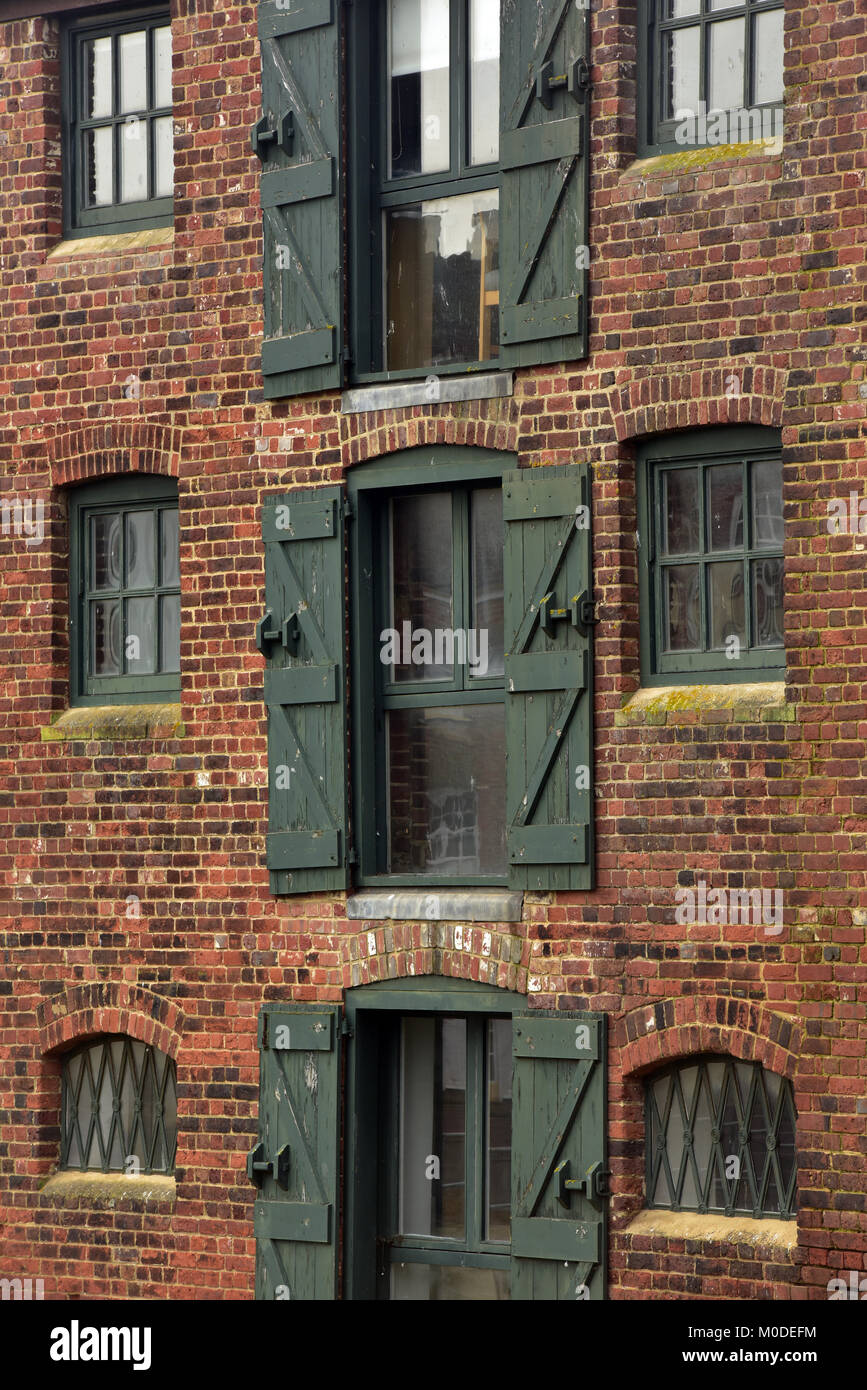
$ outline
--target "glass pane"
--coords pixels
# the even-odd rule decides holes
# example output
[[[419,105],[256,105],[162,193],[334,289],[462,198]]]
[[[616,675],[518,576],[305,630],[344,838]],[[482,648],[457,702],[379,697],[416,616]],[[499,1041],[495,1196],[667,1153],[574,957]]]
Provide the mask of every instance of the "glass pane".
[[[452,495],[447,492],[395,498],[391,505],[391,631],[380,635],[380,659],[392,667],[386,673],[388,679],[403,682],[452,678],[454,668],[452,537]]]
[[[744,0],[709,0],[708,7],[710,11],[714,12],[728,9],[737,8],[743,9],[744,4]]]
[[[736,637],[742,648],[746,643],[745,605],[743,563],[738,561],[708,565],[708,597],[711,649],[718,650],[724,648],[732,637]]]
[[[147,153],[148,125],[146,121],[135,118],[126,122],[120,127],[120,156],[121,164],[120,181],[121,185],[120,202],[125,203],[143,200],[148,198],[147,175],[148,158]]]
[[[663,42],[664,86],[663,119],[672,119],[683,113],[695,114],[699,111],[700,43],[700,28],[696,26],[666,33]]]
[[[664,530],[663,553],[670,555],[689,554],[699,550],[699,520],[698,469],[686,469],[666,470],[662,475],[662,505]]]
[[[177,508],[160,511],[160,583],[164,586],[179,585],[179,525]]]
[[[480,676],[498,676],[504,673],[504,592],[503,569],[504,541],[501,487],[475,489],[471,495],[470,513],[471,517],[472,621],[475,632],[475,649],[479,658],[476,664],[476,673]],[[474,675],[474,665],[470,663],[470,675]]]
[[[119,63],[119,109],[120,113],[139,112],[147,110],[147,68],[146,31],[142,30],[118,35]]]
[[[508,1241],[510,1237],[512,1112],[512,1019],[491,1019],[487,1025],[487,1106],[486,1129],[486,1172],[485,1179],[487,1210],[486,1239]]]
[[[101,37],[85,41],[83,48],[84,83],[85,87],[84,113],[87,118],[97,118],[112,114],[112,84],[111,37]]]
[[[754,629],[753,644],[758,647],[783,645],[783,558],[779,557],[752,561],[751,566],[751,579]]]
[[[172,106],[172,63],[171,30],[170,26],[162,26],[153,31],[154,95],[153,102],[155,110]]]
[[[709,31],[709,52],[708,57],[709,87],[708,110],[737,110],[744,105],[744,66],[745,22],[742,17],[711,24]]]
[[[447,170],[450,166],[449,89],[449,0],[389,0],[390,142],[390,175],[394,177]]]
[[[393,1263],[390,1269],[390,1299],[404,1301],[489,1301],[510,1298],[510,1278],[509,1271],[411,1263]]]
[[[743,514],[743,475],[741,464],[729,464],[710,468],[706,471],[708,548],[712,551],[729,551],[742,548],[744,541]]]
[[[783,26],[784,10],[779,9],[758,14],[753,18],[753,100],[756,104],[771,103],[783,103],[783,69],[784,47]]]
[[[90,578],[90,587],[95,590],[119,589],[121,582],[120,540],[121,532],[120,526],[121,519],[119,514],[100,514],[91,517]]]
[[[156,598],[151,597],[127,599],[125,647],[126,667],[129,674],[153,674],[156,669]]]
[[[478,164],[497,161],[499,153],[499,60],[500,0],[470,0],[470,164]]]
[[[459,1018],[404,1017],[401,1022],[402,1044],[400,1119],[400,1200],[399,1229],[402,1234],[428,1235],[463,1238],[465,1234],[466,1166],[466,1020]]]
[[[153,511],[127,513],[125,518],[126,532],[126,555],[127,586],[132,589],[151,588],[155,585],[155,520]]]
[[[112,676],[121,674],[121,607],[119,601],[95,601],[91,605],[90,652],[91,674],[95,676]]]
[[[699,13],[701,8],[701,0],[663,0],[663,18],[667,19],[688,17]]]
[[[708,1168],[712,1160],[712,1150],[711,1129],[713,1118],[706,1084],[702,1084],[699,1091],[697,1104],[694,1112],[693,1135],[693,1151],[698,1171],[699,1183],[696,1204],[702,1201]]]
[[[162,117],[153,122],[154,134],[155,175],[153,193],[154,197],[168,197],[173,195],[173,121],[171,117]]]
[[[160,604],[161,637],[160,644],[160,670],[164,672],[177,672],[180,668],[179,654],[180,640],[180,595],[166,595],[159,600]]]
[[[695,565],[663,568],[664,624],[664,646],[667,651],[698,649],[701,645],[700,617],[699,567]]]
[[[759,549],[777,549],[782,547],[784,535],[782,504],[782,466],[780,460],[756,462],[751,466],[752,497],[752,545]]]
[[[503,704],[489,704],[392,711],[387,712],[389,807],[389,871],[437,875],[501,875],[505,873],[505,749]]]
[[[483,360],[498,356],[498,191],[489,191],[415,204],[387,213],[387,365],[390,370]]]
[[[93,207],[110,205],[113,201],[112,151],[113,145],[111,127],[98,127],[84,131],[83,135],[84,147],[84,195],[86,206]]]

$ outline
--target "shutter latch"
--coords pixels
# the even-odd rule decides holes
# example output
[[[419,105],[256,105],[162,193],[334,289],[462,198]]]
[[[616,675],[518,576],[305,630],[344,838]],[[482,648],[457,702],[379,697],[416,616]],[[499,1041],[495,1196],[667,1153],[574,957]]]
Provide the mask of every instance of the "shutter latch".
[[[589,1166],[584,1177],[580,1179],[569,1179],[570,1160],[563,1160],[554,1170],[554,1177],[557,1183],[557,1197],[562,1206],[569,1207],[571,1192],[583,1192],[591,1201],[610,1196],[607,1179],[610,1175],[609,1170],[605,1169],[600,1161]]]
[[[581,612],[581,606],[585,599],[586,595],[574,596],[567,606],[557,608],[552,605],[556,602],[554,591],[550,591],[539,602],[539,622],[541,627],[549,636],[553,636],[553,625],[556,620],[570,619],[573,626],[577,628],[582,621]]]
[[[575,101],[583,102],[590,83],[588,64],[583,57],[579,57],[570,64],[566,72],[555,76],[553,62],[547,61],[539,69],[536,80],[536,94],[541,103],[550,110],[553,103],[552,92],[557,89],[566,88]]]
[[[273,612],[269,607],[257,623],[255,631],[255,641],[257,648],[263,656],[267,658],[269,654],[267,647],[272,642],[280,641],[284,648],[291,653],[294,652],[300,639],[300,627],[297,614],[293,612],[282,623],[278,629],[270,626],[273,619]]]
[[[289,1145],[285,1144],[278,1152],[273,1160],[265,1159],[265,1147],[261,1141],[249,1153],[247,1159],[247,1175],[250,1182],[260,1188],[265,1174],[272,1174],[274,1178],[284,1189],[288,1189],[288,1178],[290,1162],[290,1154]]]
[[[291,109],[286,111],[276,124],[276,128],[272,127],[269,118],[263,115],[253,128],[251,134],[253,150],[259,159],[264,162],[268,152],[266,147],[272,142],[276,142],[287,156],[291,156],[294,137],[294,114]]]

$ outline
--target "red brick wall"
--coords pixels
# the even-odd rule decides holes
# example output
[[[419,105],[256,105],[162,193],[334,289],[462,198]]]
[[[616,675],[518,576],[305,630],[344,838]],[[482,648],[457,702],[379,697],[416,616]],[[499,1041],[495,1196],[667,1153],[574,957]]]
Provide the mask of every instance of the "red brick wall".
[[[61,235],[57,21],[0,22],[0,454],[3,495],[45,499],[46,540],[37,547],[3,535],[1,861],[5,902],[0,973],[0,1186],[3,1271],[44,1277],[47,1297],[234,1297],[251,1295],[254,1242],[244,1160],[255,1135],[258,1007],[271,998],[338,999],[350,980],[430,969],[527,990],[535,1005],[611,1011],[612,1296],[823,1297],[834,1272],[864,1267],[867,1250],[867,913],[863,755],[867,718],[867,602],[862,541],[826,529],[826,499],[865,489],[865,366],[865,0],[787,5],[784,153],[718,158],[693,167],[635,165],[635,4],[593,3],[591,344],[588,362],[518,373],[512,399],[342,416],[336,396],[264,404],[258,368],[261,312],[257,173],[248,131],[259,114],[254,5],[174,4],[176,211],[173,243],[129,253],[56,250]],[[456,929],[380,924],[370,953],[367,924],[347,920],[340,895],[274,901],[263,865],[267,778],[261,661],[251,641],[264,596],[258,506],[270,491],[334,478],[366,459],[431,441],[511,450],[523,465],[591,460],[595,525],[597,884],[594,894],[526,894],[523,923]],[[788,720],[746,709],[622,715],[622,699],[639,687],[634,441],[649,432],[746,421],[783,430]],[[181,505],[183,733],[172,739],[62,745],[42,742],[41,729],[68,703],[66,488],[86,478],[137,469],[177,475]],[[703,1048],[758,1059],[793,1079],[799,1118],[799,1242],[790,1259],[722,1243],[670,1242],[622,1233],[644,1201],[642,1073],[663,1059]],[[155,1042],[177,1058],[180,1126],[177,1203],[148,1210],[39,1193],[58,1158],[59,1050],[87,1034],[115,1028]],[[751,929],[677,925],[673,892],[693,874],[721,887],[760,883],[784,890],[785,931],[769,941]],[[141,898],[141,919],[126,919],[125,897]]]

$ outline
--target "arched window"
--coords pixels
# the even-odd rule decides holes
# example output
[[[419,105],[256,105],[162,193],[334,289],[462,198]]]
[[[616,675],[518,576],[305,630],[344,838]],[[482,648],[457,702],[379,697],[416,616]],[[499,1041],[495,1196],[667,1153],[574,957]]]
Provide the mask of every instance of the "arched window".
[[[765,1217],[794,1217],[795,1211],[796,1168],[795,1137],[796,1114],[791,1082],[757,1063],[716,1055],[684,1058],[649,1077],[646,1084],[647,1204],[651,1207]]]
[[[174,1168],[177,1139],[176,1067],[173,1059],[149,1045],[125,1036],[106,1036],[80,1046],[63,1058],[62,1087],[61,1168],[126,1173],[171,1173]]]

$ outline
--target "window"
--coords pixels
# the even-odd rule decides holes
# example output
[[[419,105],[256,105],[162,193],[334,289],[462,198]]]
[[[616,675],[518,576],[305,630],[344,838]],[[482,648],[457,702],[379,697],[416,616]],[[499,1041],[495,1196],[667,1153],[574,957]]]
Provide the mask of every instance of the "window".
[[[641,153],[770,138],[782,140],[783,62],[783,4],[778,0],[643,0],[639,10],[640,58],[639,83],[639,144]]]
[[[681,683],[691,680],[750,680],[763,670],[773,678],[783,672],[783,552],[782,471],[779,436],[768,430],[723,428],[664,438],[647,444],[639,453],[639,566],[642,612],[642,678],[649,684]]]
[[[63,1057],[61,1119],[61,1168],[126,1173],[173,1173],[177,1141],[177,1107],[175,1062],[151,1046],[124,1036],[111,1036],[89,1042]]]
[[[374,239],[369,277],[359,285],[358,317],[370,324],[365,369],[390,373],[496,360],[499,355],[499,51],[500,0],[387,0],[369,5],[371,49],[386,58],[370,68],[383,76],[378,90],[370,91],[371,149],[375,154],[369,205],[370,225],[382,230]]]
[[[108,22],[104,18],[75,20],[65,30],[62,84],[64,117],[64,232],[76,236],[112,231],[130,231],[171,223],[173,200],[173,148],[171,27],[167,10],[131,12]]]
[[[650,1077],[646,1084],[647,1200],[649,1207],[763,1217],[794,1217],[796,1193],[795,1107],[791,1082],[757,1063],[709,1055],[682,1060]]]
[[[71,702],[93,704],[178,698],[180,690],[180,600],[177,484],[172,480],[148,475],[135,475],[74,490],[70,496],[71,579],[70,608]]]

